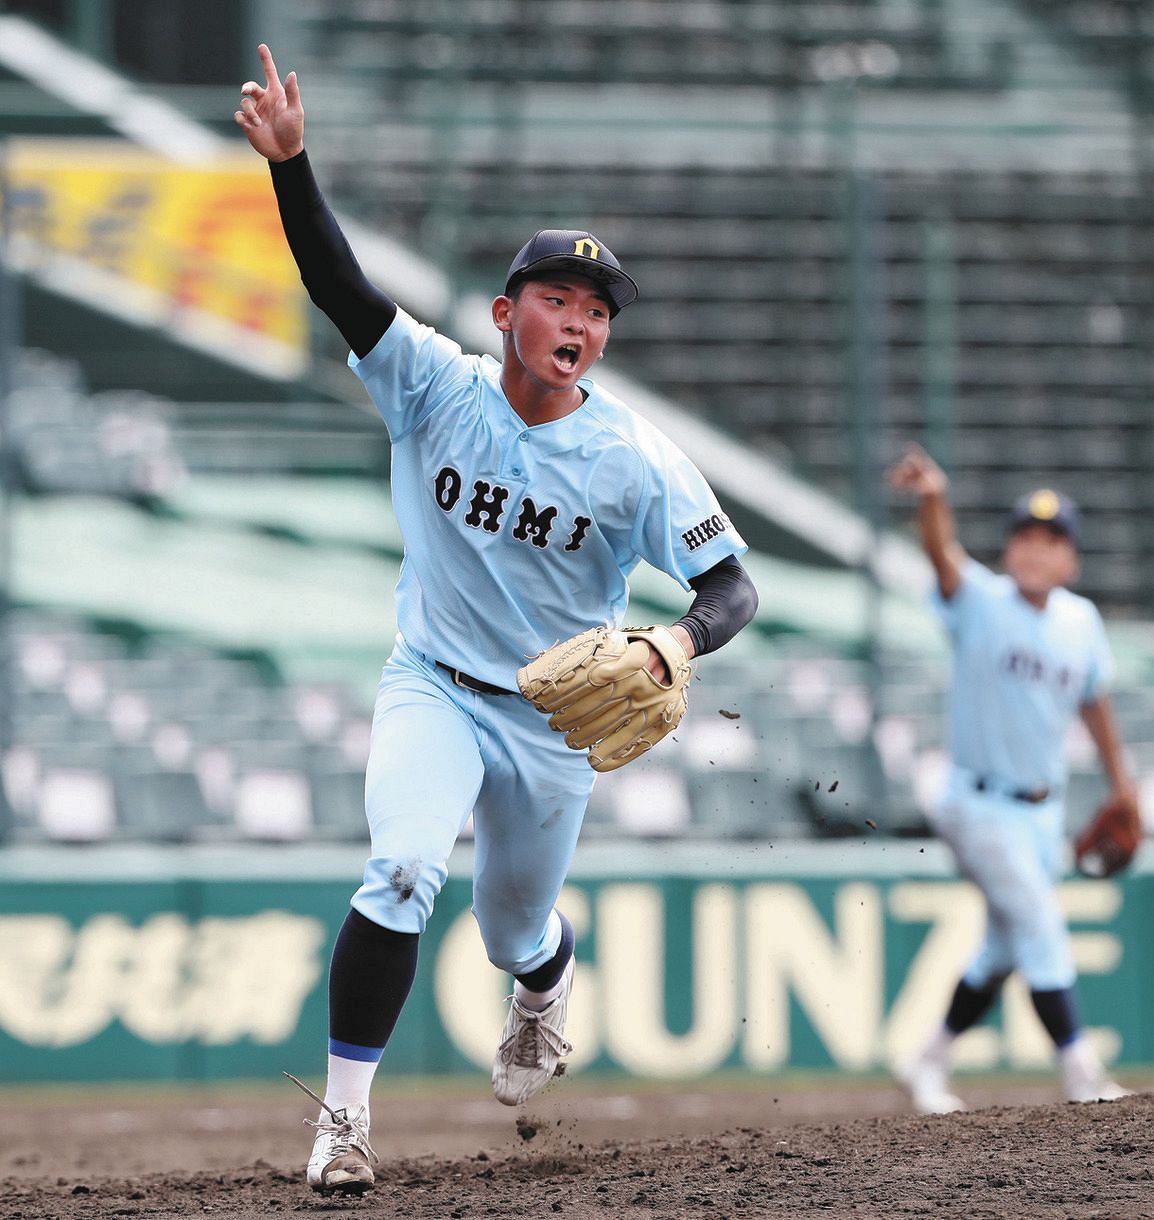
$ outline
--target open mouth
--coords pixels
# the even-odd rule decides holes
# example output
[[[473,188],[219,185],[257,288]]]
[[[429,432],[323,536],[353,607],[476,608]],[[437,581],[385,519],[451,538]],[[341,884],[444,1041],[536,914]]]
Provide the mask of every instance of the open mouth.
[[[580,350],[576,345],[568,344],[559,347],[553,352],[554,360],[563,371],[570,372],[576,367]]]

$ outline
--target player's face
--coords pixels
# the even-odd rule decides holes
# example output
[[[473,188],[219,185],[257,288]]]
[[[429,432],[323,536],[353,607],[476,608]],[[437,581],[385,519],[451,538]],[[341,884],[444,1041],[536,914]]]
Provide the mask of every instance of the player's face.
[[[603,353],[609,334],[610,303],[603,290],[594,280],[566,273],[554,278],[527,281],[515,298],[501,297],[494,304],[494,318],[499,328],[511,337],[512,355],[532,378],[551,390],[570,390]]]
[[[1044,597],[1055,588],[1073,583],[1077,578],[1080,566],[1077,552],[1069,538],[1052,530],[1044,524],[1032,524],[1017,530],[1007,541],[1004,553],[1004,566],[1022,594],[1028,598]]]

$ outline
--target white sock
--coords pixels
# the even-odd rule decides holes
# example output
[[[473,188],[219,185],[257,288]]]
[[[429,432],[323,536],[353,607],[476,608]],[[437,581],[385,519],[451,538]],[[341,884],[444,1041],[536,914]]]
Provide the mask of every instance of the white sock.
[[[328,1074],[324,1102],[335,1110],[346,1109],[351,1117],[363,1106],[367,1115],[371,1085],[378,1066],[376,1061],[364,1061],[345,1058],[330,1053],[328,1057]]]
[[[1058,1049],[1059,1062],[1064,1073],[1068,1075],[1075,1074],[1080,1080],[1095,1081],[1105,1076],[1104,1069],[1091,1043],[1082,1033],[1066,1045]]]
[[[515,980],[514,994],[519,1003],[524,1007],[532,1011],[542,1011],[560,995],[564,989],[564,975],[558,983],[548,990],[543,992],[534,992],[524,987],[520,982]]]
[[[943,1023],[931,1036],[925,1045],[919,1057],[924,1060],[934,1062],[944,1068],[948,1067],[952,1045],[958,1036]]]

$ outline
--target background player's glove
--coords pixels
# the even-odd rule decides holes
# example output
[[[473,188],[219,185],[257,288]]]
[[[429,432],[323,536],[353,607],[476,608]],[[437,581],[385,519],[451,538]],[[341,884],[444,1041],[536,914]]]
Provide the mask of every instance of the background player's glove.
[[[612,771],[635,759],[676,728],[686,710],[691,669],[684,649],[667,627],[657,626],[642,628],[595,628],[552,646],[516,672],[519,691],[541,711],[550,715],[549,726],[565,735],[566,742],[573,750],[589,749],[589,764],[599,772]],[[669,674],[669,683],[662,683],[646,668],[650,645],[663,658]]]
[[[1119,794],[1107,799],[1097,810],[1091,822],[1075,842],[1075,861],[1077,870],[1088,877],[1109,877],[1124,869],[1132,860],[1141,841],[1143,830],[1140,815],[1134,798],[1128,794]]]

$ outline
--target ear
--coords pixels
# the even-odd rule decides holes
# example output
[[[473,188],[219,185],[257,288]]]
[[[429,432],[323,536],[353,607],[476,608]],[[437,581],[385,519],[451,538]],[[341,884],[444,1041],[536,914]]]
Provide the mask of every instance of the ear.
[[[512,329],[511,314],[515,303],[510,297],[502,295],[495,298],[492,304],[492,317],[495,326],[499,331],[509,333]]]

